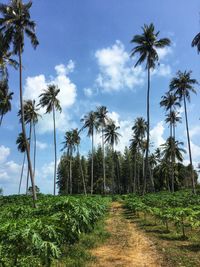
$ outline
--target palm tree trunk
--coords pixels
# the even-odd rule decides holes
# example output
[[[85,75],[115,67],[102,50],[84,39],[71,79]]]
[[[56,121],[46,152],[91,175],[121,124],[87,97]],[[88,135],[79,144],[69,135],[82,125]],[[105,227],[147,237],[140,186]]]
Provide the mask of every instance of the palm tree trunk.
[[[171,154],[171,171],[172,179],[171,188],[173,194],[174,191],[174,150],[172,147]],[[170,121],[170,134],[172,145],[173,143],[173,139],[172,141],[173,136],[172,129],[172,124]],[[171,112],[171,107],[170,109],[170,114]]]
[[[79,154],[79,147],[77,144],[77,151],[78,157],[80,161],[79,160],[80,164],[80,168],[82,179],[84,191],[84,194],[87,195],[86,187],[84,174],[83,171],[81,160],[79,157],[80,157]]]
[[[19,187],[18,194],[20,194],[21,187],[23,175],[24,167],[26,155],[24,152],[24,155],[22,167],[21,171],[20,180]]]
[[[106,185],[106,179],[105,164],[105,157],[104,144],[104,140],[103,129],[103,125],[102,128],[102,148],[103,162],[103,190],[105,195]]]
[[[3,118],[3,113],[0,118],[0,126],[1,126]]]
[[[36,136],[35,123],[33,124],[34,136],[34,167],[33,172],[35,178],[35,174],[36,162]]]
[[[32,130],[32,122],[30,122],[29,137],[29,150],[31,146],[31,142]],[[26,192],[26,196],[28,194],[29,180],[29,167],[27,170],[27,177]]]
[[[57,169],[56,171],[57,167],[57,151],[56,136],[56,132],[55,117],[55,108],[53,104],[53,116],[54,132],[54,161],[55,159],[54,166],[54,188],[53,192],[55,196],[56,192],[56,175]]]
[[[19,48],[19,74],[20,98],[21,116],[22,133],[23,133],[25,139],[26,149],[28,163],[28,167],[29,169],[32,186],[32,190],[33,194],[32,193],[33,199],[33,205],[35,209],[36,205],[37,195],[36,197],[35,183],[32,168],[30,153],[29,145],[26,136],[26,132],[24,118],[24,113],[23,100],[22,83],[22,63],[21,52],[21,48]]]
[[[146,192],[147,181],[147,177],[149,170],[148,157],[149,149],[149,140],[150,124],[150,107],[149,103],[150,99],[150,66],[148,66],[148,80],[147,97],[147,143],[145,159],[145,168],[144,175],[144,179],[143,196]]]
[[[112,168],[112,194],[114,194],[114,145],[112,145],[112,161],[113,159]]]
[[[94,164],[93,160],[94,154],[94,134],[92,131],[92,157],[91,172],[91,196],[93,193],[93,172]]]
[[[136,166],[137,168],[136,159],[136,152],[135,150],[134,161],[134,175],[133,188],[133,193],[137,192],[136,191]]]
[[[70,154],[70,160],[69,160],[69,164],[70,164],[70,173],[69,173],[70,174],[70,177],[69,178],[70,178],[70,194],[72,194],[72,164],[71,164],[72,163],[72,158]],[[70,153],[71,154],[71,153]]]
[[[192,187],[192,191],[195,195],[196,193],[196,191],[194,178],[193,167],[192,158],[191,149],[190,140],[189,129],[188,125],[187,110],[185,95],[184,96],[184,103],[185,119],[186,123],[187,137],[188,141],[189,157],[190,161],[191,173]]]

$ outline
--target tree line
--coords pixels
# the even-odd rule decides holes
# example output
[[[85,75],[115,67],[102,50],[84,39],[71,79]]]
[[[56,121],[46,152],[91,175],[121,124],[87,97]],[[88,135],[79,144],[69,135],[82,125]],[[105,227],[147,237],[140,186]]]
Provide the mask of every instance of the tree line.
[[[35,106],[35,100],[23,100],[23,54],[25,47],[25,38],[29,39],[34,49],[40,44],[35,31],[36,23],[31,19],[30,12],[32,4],[31,0],[24,4],[22,0],[13,0],[6,4],[0,3],[0,125],[2,125],[4,117],[11,109],[11,103],[13,95],[9,88],[9,80],[8,65],[13,66],[19,73],[19,89],[20,107],[19,116],[22,130],[17,140],[18,149],[25,154],[28,163],[27,186],[30,175],[31,184],[33,191],[33,199],[34,207],[37,199],[35,187],[35,169],[36,147],[36,140],[35,125],[38,120],[38,108],[45,108],[47,113],[52,113],[54,125],[54,135],[53,139],[54,147],[54,183],[53,192],[55,195],[56,189],[57,159],[56,128],[55,113],[62,110],[58,99],[59,89],[56,84],[48,85],[40,96],[39,106]],[[150,190],[155,190],[155,182],[153,178],[150,157],[150,105],[151,73],[156,67],[159,62],[159,58],[157,49],[170,46],[171,42],[169,38],[159,38],[160,32],[155,30],[154,24],[142,26],[142,33],[134,35],[131,42],[134,46],[131,52],[131,57],[138,56],[135,67],[144,63],[147,71],[147,88],[146,109],[147,113],[145,123],[145,133],[140,140],[136,140],[138,137],[133,133],[132,148],[135,152],[133,158],[136,159],[142,151],[142,174],[143,194]],[[175,131],[179,118],[176,108],[176,103],[183,104],[185,117],[190,164],[189,167],[193,193],[195,193],[195,178],[193,165],[189,132],[189,126],[187,110],[187,101],[189,101],[191,92],[196,93],[197,80],[192,77],[192,71],[178,71],[176,75],[171,81],[168,92],[163,96],[162,103],[168,113],[166,119],[170,124],[170,136],[165,145],[171,147],[168,155],[166,158],[166,164],[170,166],[171,190],[174,190],[176,175],[177,156],[175,152],[177,147],[181,146],[180,142],[176,140]],[[113,160],[115,153],[114,147],[116,140],[120,137],[117,133],[117,127],[113,121],[105,126],[105,114],[106,110],[103,106],[98,119],[100,124],[102,141],[102,166],[103,192],[107,191],[106,166],[105,144],[109,143]],[[88,134],[92,139],[90,192],[92,195],[94,188],[94,152],[93,139],[95,126],[94,121],[94,113],[90,111],[83,119],[84,124],[83,128],[88,128]],[[72,165],[74,145],[70,148],[67,140],[70,139],[70,135],[66,131],[65,140],[65,148],[69,149],[68,154],[70,165]],[[194,38],[192,42],[192,47],[196,47],[198,52],[200,52],[200,32]],[[34,137],[34,159],[32,160],[30,155],[30,151],[32,135],[32,128]],[[141,143],[145,143],[145,148],[141,149]],[[114,193],[114,180],[111,184]],[[136,179],[132,186],[136,187]],[[137,166],[137,160],[132,160]],[[70,176],[70,182],[72,179],[72,173]],[[166,100],[169,104],[164,104]],[[26,134],[29,130],[29,135]]]

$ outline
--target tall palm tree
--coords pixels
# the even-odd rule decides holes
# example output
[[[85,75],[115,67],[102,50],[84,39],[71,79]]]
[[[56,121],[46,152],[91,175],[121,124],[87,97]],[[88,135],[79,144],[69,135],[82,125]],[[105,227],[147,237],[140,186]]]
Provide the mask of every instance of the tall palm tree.
[[[56,135],[56,123],[55,112],[57,109],[60,113],[62,110],[62,108],[61,108],[59,99],[57,97],[60,91],[60,90],[56,85],[52,84],[50,84],[39,97],[40,98],[40,102],[39,105],[44,108],[46,108],[46,113],[50,113],[53,112],[53,116],[54,134],[54,154],[55,158],[54,171],[54,188],[53,192],[55,196],[56,193],[56,181],[57,163],[57,154]]]
[[[72,162],[73,152],[75,151],[76,147],[74,136],[73,130],[71,131],[67,131],[64,136],[65,140],[63,143],[64,145],[63,150],[67,148],[67,155],[69,159],[69,172],[70,188],[70,194],[72,194]]]
[[[86,186],[85,179],[84,175],[81,161],[80,157],[79,148],[81,139],[80,136],[80,130],[78,130],[77,128],[72,130],[74,131],[72,132],[73,136],[73,140],[76,147],[77,153],[77,157],[79,161],[79,163],[82,179],[84,191],[84,194],[87,195]]]
[[[142,28],[142,34],[140,35],[135,35],[130,42],[136,45],[132,50],[131,53],[131,57],[135,56],[135,54],[139,54],[139,58],[136,63],[135,66],[136,67],[146,61],[146,66],[148,79],[147,94],[147,148],[145,158],[145,175],[144,188],[143,193],[147,192],[146,191],[146,185],[147,177],[149,170],[148,162],[149,144],[150,122],[150,71],[154,69],[156,67],[156,63],[159,61],[159,57],[157,51],[158,48],[163,48],[170,45],[170,40],[167,38],[158,39],[159,31],[155,33],[155,29],[153,24],[148,25],[144,25]]]
[[[200,53],[200,31],[194,38],[192,41],[192,45],[191,43],[192,47],[196,47],[197,48],[197,52]]]
[[[106,107],[104,106],[101,106],[97,107],[96,115],[97,121],[100,127],[101,127],[102,141],[102,146],[103,162],[103,185],[104,193],[105,193],[106,184],[106,180],[105,163],[105,157],[104,140],[104,130],[106,126],[106,124],[108,121],[108,114],[107,116],[108,111]]]
[[[8,83],[9,82],[5,79],[4,79],[0,81],[0,126],[1,126],[4,115],[8,112],[11,111],[11,101],[14,93],[13,92],[9,92]]]
[[[144,118],[143,117],[139,117],[137,118],[136,119],[134,125],[132,128],[133,132],[133,139],[129,140],[131,141],[131,145],[132,149],[136,149],[134,158],[135,164],[134,181],[134,183],[133,188],[135,192],[136,174],[136,158],[137,154],[141,149],[142,151],[142,157],[144,160],[143,154],[143,143],[147,130],[147,124]],[[144,170],[143,172],[143,176],[142,178],[144,182]],[[145,161],[143,160],[142,160],[143,163]],[[138,184],[139,186],[139,182],[138,180]]]
[[[32,169],[32,165],[30,156],[29,145],[26,136],[26,132],[24,118],[23,101],[22,78],[22,54],[24,49],[24,45],[25,35],[29,38],[34,48],[36,48],[39,43],[36,36],[35,31],[35,26],[36,26],[35,22],[30,19],[30,9],[32,5],[31,1],[25,4],[20,0],[12,0],[8,5],[0,3],[0,13],[3,15],[0,19],[0,30],[4,36],[7,47],[10,47],[12,44],[13,53],[18,56],[19,60],[19,81],[20,97],[20,101],[22,121],[22,130],[24,137],[26,141],[26,150],[28,162],[28,166],[30,173],[33,191],[33,204],[36,208],[35,200],[36,202],[36,195],[34,178]]]
[[[94,168],[94,131],[98,129],[98,126],[96,118],[96,113],[94,111],[90,111],[89,113],[84,116],[81,120],[84,124],[81,130],[87,128],[88,130],[88,131],[87,135],[92,138],[92,156],[91,173],[91,194],[93,194],[93,186]]]
[[[20,178],[20,180],[18,194],[20,194],[21,186],[23,175],[25,161],[26,155],[25,153],[26,149],[26,143],[23,133],[20,133],[17,138],[16,142],[18,150],[19,151],[22,153],[24,153],[23,161],[22,166]]]
[[[117,132],[120,127],[118,126],[116,126],[115,122],[112,120],[110,120],[108,124],[106,126],[104,130],[104,133],[105,143],[108,143],[111,147],[112,151],[113,163],[113,168],[114,166],[114,147],[115,143],[117,145],[119,141],[119,137],[122,135]],[[114,175],[113,173],[112,182],[112,193],[114,193]],[[115,171],[111,172],[114,173],[114,172]]]
[[[165,122],[170,124],[170,125],[172,128],[172,135],[171,135],[176,141],[176,134],[175,129],[177,125],[177,123],[181,123],[182,122],[182,118],[179,116],[179,112],[177,112],[174,110],[170,112],[171,113],[166,114],[166,117]]]
[[[190,93],[195,93],[196,95],[196,91],[194,87],[194,86],[198,84],[197,80],[192,78],[191,77],[192,72],[190,71],[183,71],[185,72],[178,71],[177,74],[177,76],[172,79],[170,83],[170,90],[174,92],[178,97],[181,103],[183,100],[184,106],[185,119],[187,135],[189,154],[190,164],[191,170],[192,190],[195,195],[196,191],[194,177],[193,166],[192,157],[190,140],[189,129],[188,121],[187,108],[187,104],[186,99],[189,103],[190,101]]]
[[[172,188],[172,192],[174,192],[174,165],[176,160],[180,161],[181,162],[183,161],[183,157],[182,153],[185,153],[185,150],[180,146],[183,146],[183,142],[176,141],[173,137],[169,137],[164,144],[161,145],[162,151],[162,155],[165,160],[168,161],[168,160],[172,155],[172,160],[173,166],[172,170],[173,170],[172,177],[171,186],[172,184],[171,190]]]

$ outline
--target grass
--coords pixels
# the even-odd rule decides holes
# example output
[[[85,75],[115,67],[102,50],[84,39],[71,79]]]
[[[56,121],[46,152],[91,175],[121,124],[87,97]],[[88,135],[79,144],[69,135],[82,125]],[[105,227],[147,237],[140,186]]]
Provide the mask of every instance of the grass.
[[[96,224],[92,232],[88,233],[81,234],[80,239],[77,243],[66,248],[65,253],[65,254],[62,259],[63,260],[55,261],[52,267],[83,267],[87,266],[89,262],[92,262],[96,260],[94,256],[92,255],[90,251],[91,249],[96,247],[105,242],[110,235],[109,234],[106,230],[105,227],[105,220],[106,218],[104,217]]]
[[[196,230],[192,230],[188,227],[186,230],[186,237],[183,237],[180,230],[176,228],[173,224],[169,224],[169,231],[166,230],[166,226],[161,223],[163,222],[155,222],[155,218],[151,216],[146,216],[145,220],[142,215],[139,217],[131,215],[130,211],[126,211],[125,214],[126,217],[132,220],[132,222],[136,223],[139,228],[146,232],[147,235],[153,240],[155,245],[156,245],[157,249],[164,258],[164,262],[168,263],[168,266],[173,267],[179,266],[186,267],[200,267],[200,232]]]

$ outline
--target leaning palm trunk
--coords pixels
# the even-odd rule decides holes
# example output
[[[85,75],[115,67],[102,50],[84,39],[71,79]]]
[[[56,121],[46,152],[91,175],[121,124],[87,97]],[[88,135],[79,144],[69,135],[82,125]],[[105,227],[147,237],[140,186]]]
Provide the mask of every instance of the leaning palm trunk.
[[[91,196],[93,193],[93,174],[94,162],[94,158],[93,160],[94,156],[94,133],[92,133],[92,157],[91,172]]]
[[[55,196],[56,192],[56,173],[57,169],[56,171],[57,167],[57,152],[56,137],[56,132],[55,117],[55,108],[53,105],[53,116],[54,132],[54,161],[55,159],[54,166],[54,189],[53,191]]]
[[[192,187],[192,191],[195,195],[196,193],[196,191],[194,177],[193,167],[192,158],[191,149],[190,140],[189,129],[188,125],[187,110],[185,95],[184,96],[184,107],[185,117],[186,125],[187,137],[188,141],[189,157],[190,161],[191,173]]]
[[[149,137],[150,121],[150,114],[149,116],[150,110],[149,104],[150,88],[150,66],[148,66],[148,81],[147,98],[147,143],[145,159],[145,164],[144,175],[144,179],[143,196],[146,192],[147,181],[147,177],[149,170],[148,156],[149,150]]]
[[[32,129],[32,122],[30,122],[29,137],[29,150],[31,147],[31,143]],[[27,177],[26,192],[26,196],[28,194],[29,182],[29,167],[27,170]]]
[[[22,167],[21,171],[20,180],[18,194],[20,194],[21,187],[23,175],[24,168],[26,155],[24,152],[24,155]]]
[[[3,113],[0,118],[0,126],[1,126],[3,118]]]
[[[21,114],[21,118],[22,132],[24,136],[25,140],[26,150],[28,163],[28,167],[29,169],[32,186],[32,190],[33,194],[32,193],[33,199],[33,206],[36,207],[36,201],[37,199],[35,187],[35,183],[33,174],[31,161],[30,152],[29,144],[26,137],[26,132],[24,118],[24,110],[23,101],[22,84],[22,63],[21,52],[21,48],[19,48],[19,71],[20,89],[20,100]]]

